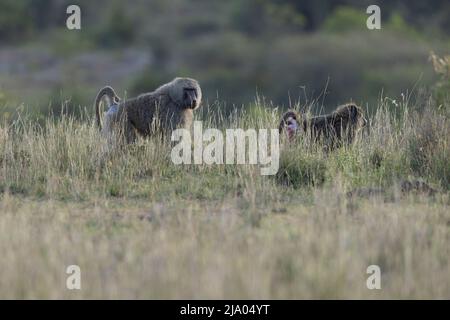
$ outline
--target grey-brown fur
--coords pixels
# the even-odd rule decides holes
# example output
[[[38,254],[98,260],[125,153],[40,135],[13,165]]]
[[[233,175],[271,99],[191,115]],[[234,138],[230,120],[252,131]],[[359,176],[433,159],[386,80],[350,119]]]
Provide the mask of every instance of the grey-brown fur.
[[[356,132],[367,124],[367,121],[364,117],[363,111],[359,106],[350,103],[340,106],[330,114],[312,117],[308,119],[302,119],[301,115],[295,111],[289,111],[284,114],[280,122],[279,129],[280,133],[284,130],[287,124],[286,119],[295,118],[304,132],[309,132],[314,142],[322,139],[331,147],[341,146],[342,142],[349,143],[353,142]]]
[[[202,96],[201,88],[196,80],[188,78],[177,78],[172,81],[163,85],[154,91],[146,93],[119,103],[112,111],[108,111],[105,115],[105,125],[102,131],[109,136],[113,134],[124,138],[127,143],[133,142],[136,138],[136,134],[146,137],[155,133],[160,132],[164,134],[170,134],[175,128],[190,128],[193,120],[193,111],[198,108],[201,102]]]

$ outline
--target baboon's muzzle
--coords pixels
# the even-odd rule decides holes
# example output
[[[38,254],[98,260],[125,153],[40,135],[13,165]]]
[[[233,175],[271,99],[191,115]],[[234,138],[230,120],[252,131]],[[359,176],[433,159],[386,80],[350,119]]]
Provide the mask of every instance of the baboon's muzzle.
[[[195,99],[194,98],[191,102],[190,107],[191,109],[195,109],[197,106],[197,100]]]

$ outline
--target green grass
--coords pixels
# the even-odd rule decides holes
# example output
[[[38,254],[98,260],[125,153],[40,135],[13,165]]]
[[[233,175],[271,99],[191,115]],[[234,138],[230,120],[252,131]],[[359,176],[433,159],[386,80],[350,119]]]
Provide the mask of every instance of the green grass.
[[[394,111],[386,98],[379,105],[368,126],[354,145],[329,152],[303,138],[295,145],[283,144],[279,172],[274,177],[261,176],[258,166],[176,166],[171,163],[169,146],[154,137],[111,154],[103,153],[103,140],[91,120],[67,117],[48,119],[42,127],[27,118],[0,126],[0,249],[4,257],[0,261],[0,298],[349,298],[450,298],[450,257],[449,250],[450,127],[448,114],[436,109],[431,99],[411,105],[406,101],[400,102]],[[222,114],[217,105],[203,107],[197,118],[204,120],[203,127],[236,128],[276,128],[281,112],[259,101],[248,110]],[[398,194],[396,187],[402,178],[420,178],[440,191],[433,197]],[[346,192],[358,187],[379,187],[393,190],[395,196],[390,199],[347,199]],[[82,273],[82,290],[75,292],[65,289],[65,268],[71,264],[80,265]],[[371,291],[366,288],[366,268],[372,264],[380,265],[382,273],[382,291]]]

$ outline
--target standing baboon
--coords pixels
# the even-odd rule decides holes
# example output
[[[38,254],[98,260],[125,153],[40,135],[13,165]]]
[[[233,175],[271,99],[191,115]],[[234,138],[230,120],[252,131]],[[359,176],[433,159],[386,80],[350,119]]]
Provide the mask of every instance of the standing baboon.
[[[301,117],[296,111],[287,111],[282,117],[279,128],[280,133],[285,129],[289,138],[293,137],[295,132],[301,129],[305,132],[309,132],[314,142],[322,139],[331,148],[340,146],[342,142],[347,143],[352,143],[357,132],[367,124],[367,121],[364,116],[362,109],[354,104],[350,103],[338,107],[336,110],[329,114],[325,115],[312,117],[308,119],[304,119],[300,122]],[[294,125],[297,123],[302,125]]]
[[[134,141],[137,133],[142,136],[146,137],[159,131],[165,134],[169,134],[175,129],[181,127],[186,128],[190,128],[193,120],[193,111],[198,108],[201,102],[202,96],[201,88],[196,80],[188,78],[176,78],[172,81],[163,85],[154,91],[149,93],[142,94],[135,98],[128,99],[113,106],[105,115],[105,121],[103,131],[108,137],[112,134],[121,136],[129,143]],[[113,90],[106,87],[101,90],[97,96],[95,106],[97,121],[101,129],[99,105],[100,100],[99,95],[104,96],[108,96],[112,101],[117,96]]]

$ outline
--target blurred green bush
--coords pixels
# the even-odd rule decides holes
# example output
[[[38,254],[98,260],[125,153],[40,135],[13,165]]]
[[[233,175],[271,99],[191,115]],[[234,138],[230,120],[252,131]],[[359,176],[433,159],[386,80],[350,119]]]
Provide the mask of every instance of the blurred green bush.
[[[28,1],[5,0],[1,0],[0,3],[0,39],[7,41],[17,40],[30,35],[33,30],[33,24],[31,20],[26,18],[28,17],[27,12],[28,6],[27,8]]]
[[[109,79],[99,80],[90,60],[91,70],[77,70],[84,68],[75,62],[68,68],[54,68],[48,73],[75,70],[68,75],[52,75],[52,79],[61,79],[59,83],[39,83],[33,91],[43,95],[54,96],[53,87],[69,89],[76,85],[90,89],[85,93],[79,89],[79,103],[85,105],[91,102],[94,89],[117,79],[119,89],[134,94],[151,90],[175,76],[189,76],[199,79],[204,90],[205,101],[225,100],[228,105],[247,105],[254,100],[257,93],[279,106],[288,107],[298,102],[302,104],[316,100],[323,102],[325,111],[349,100],[375,106],[381,92],[395,98],[417,87],[432,86],[434,74],[427,62],[430,47],[439,52],[448,52],[450,45],[446,20],[450,7],[448,1],[433,0],[433,5],[421,10],[421,1],[411,0],[407,8],[396,0],[382,5],[382,31],[367,31],[365,10],[370,1],[345,0],[341,1],[249,0],[235,0],[220,2],[205,0],[152,1],[151,7],[146,0],[116,1],[99,1],[79,0],[82,10],[82,30],[74,32],[65,31],[65,9],[70,0],[17,1],[3,0],[0,4],[0,41],[5,44],[16,40],[18,48],[27,45],[30,51],[39,47],[52,50],[46,63],[51,69],[55,59],[60,64],[70,64],[71,57],[90,51],[101,51],[112,56],[122,54],[129,48],[148,52],[150,64],[139,72],[127,72],[126,66],[118,66],[99,61],[98,70],[119,69]],[[27,78],[33,70],[26,70],[27,66],[18,63],[18,69],[0,65],[2,80],[12,82],[7,88],[19,88],[23,85],[31,86]],[[434,89],[438,100],[442,101],[448,91],[448,78],[438,82]],[[19,102],[35,101],[34,97],[15,97]]]
[[[327,32],[343,32],[354,31],[358,30],[361,31],[367,28],[366,25],[367,16],[364,11],[359,9],[346,6],[339,6],[335,10],[324,22],[322,29]]]
[[[441,108],[446,105],[447,105],[450,100],[450,55],[440,57],[433,52],[431,52],[430,57],[433,67],[438,79],[434,86],[434,96],[437,101],[437,105]],[[445,110],[448,111],[450,114],[450,110]]]
[[[94,39],[102,46],[109,48],[114,47],[118,47],[132,43],[135,39],[136,33],[136,26],[132,17],[127,14],[126,5],[122,2],[114,1],[112,6],[107,11],[105,21],[98,27],[94,33]]]

